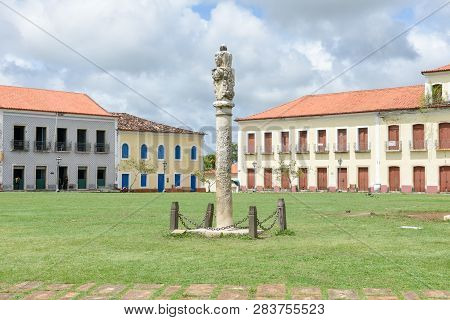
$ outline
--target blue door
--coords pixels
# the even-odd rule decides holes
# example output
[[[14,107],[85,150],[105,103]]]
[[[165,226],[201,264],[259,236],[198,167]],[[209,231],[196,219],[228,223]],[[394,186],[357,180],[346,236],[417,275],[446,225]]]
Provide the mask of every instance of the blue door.
[[[191,188],[191,192],[195,192],[196,190],[196,177],[195,175],[191,175],[191,179],[190,184]]]
[[[158,192],[162,192],[164,191],[165,175],[163,174],[158,174]]]
[[[127,188],[128,190],[129,186],[129,174],[122,174],[122,189],[125,188]]]
[[[175,187],[180,187],[181,185],[181,174],[175,174],[175,180],[174,178],[175,182],[174,180],[175,184]]]

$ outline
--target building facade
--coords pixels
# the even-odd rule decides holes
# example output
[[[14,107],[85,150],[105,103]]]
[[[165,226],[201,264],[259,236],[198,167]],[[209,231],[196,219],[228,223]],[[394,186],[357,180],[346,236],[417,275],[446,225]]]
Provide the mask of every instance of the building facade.
[[[436,69],[422,72],[426,78],[426,85],[306,96],[280,106],[249,117],[238,119],[238,174],[242,188],[262,190],[358,191],[442,192],[450,192],[450,105],[449,101],[450,85],[450,65]]]
[[[114,113],[118,120],[118,186],[123,189],[131,189],[137,191],[165,192],[186,191],[204,191],[204,188],[195,173],[202,169],[203,133],[173,127],[157,123],[125,113]],[[143,160],[147,167],[154,169],[152,173],[138,172],[137,168],[129,165]]]
[[[4,190],[77,190],[110,189],[114,188],[115,180],[115,163],[116,119],[85,94],[15,87],[0,86],[0,187]]]

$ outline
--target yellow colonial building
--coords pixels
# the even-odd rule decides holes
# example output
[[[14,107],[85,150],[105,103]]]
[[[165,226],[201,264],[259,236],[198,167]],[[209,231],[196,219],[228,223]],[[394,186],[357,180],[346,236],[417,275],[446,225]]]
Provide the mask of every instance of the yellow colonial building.
[[[203,191],[203,187],[194,173],[202,168],[202,159],[203,133],[164,125],[125,113],[113,113],[117,118],[118,127],[117,157],[118,168],[117,173],[117,184],[119,188],[140,191],[162,192],[189,191]],[[133,163],[138,163],[144,161],[146,168],[153,168],[152,172],[139,172],[139,167],[129,165]]]
[[[426,84],[404,87],[356,91],[305,96],[282,105],[248,117],[237,119],[239,127],[238,138],[238,175],[242,189],[271,190],[377,191],[386,192],[394,191],[409,192],[450,192],[450,64],[439,68],[422,72]]]

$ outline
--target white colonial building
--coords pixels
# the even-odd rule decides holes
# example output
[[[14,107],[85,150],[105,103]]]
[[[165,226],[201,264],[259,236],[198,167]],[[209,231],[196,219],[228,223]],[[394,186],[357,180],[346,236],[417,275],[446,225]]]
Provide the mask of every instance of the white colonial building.
[[[254,115],[236,120],[239,126],[238,141],[238,175],[242,188],[261,190],[300,190],[357,191],[446,192],[450,190],[450,64],[439,68],[422,72],[426,79],[425,85],[313,95],[309,95]]]

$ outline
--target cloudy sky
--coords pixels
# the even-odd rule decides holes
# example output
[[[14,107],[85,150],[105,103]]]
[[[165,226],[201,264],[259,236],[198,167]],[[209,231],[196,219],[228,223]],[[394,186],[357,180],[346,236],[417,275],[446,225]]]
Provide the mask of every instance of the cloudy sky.
[[[450,63],[450,5],[447,0],[342,0],[338,1],[324,0],[307,1],[297,0],[237,0],[233,1],[195,0],[144,0],[126,1],[118,0],[74,1],[0,0],[0,84],[86,92],[103,106],[112,111],[128,112],[157,121],[177,126],[198,129],[214,125],[213,90],[210,74],[213,66],[213,56],[221,43],[225,43],[233,54],[236,79],[235,117],[245,116],[310,93],[444,4],[443,8],[363,62],[320,90],[320,93],[360,89],[399,86],[422,83],[421,70]],[[89,63],[49,35],[57,38],[96,64]],[[25,19],[30,20],[49,33],[46,33]],[[113,78],[100,69],[106,70],[118,79]],[[24,18],[13,12],[10,8],[20,13]]]

